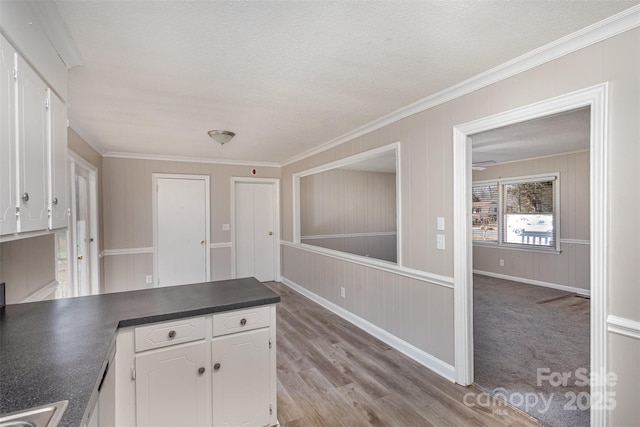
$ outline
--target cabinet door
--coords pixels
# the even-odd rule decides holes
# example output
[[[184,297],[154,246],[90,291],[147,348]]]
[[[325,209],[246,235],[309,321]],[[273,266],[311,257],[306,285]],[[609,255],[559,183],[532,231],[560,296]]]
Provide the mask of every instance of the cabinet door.
[[[15,99],[16,85],[14,74],[16,55],[15,51],[4,38],[0,36],[0,71],[2,80],[0,84],[0,235],[11,234],[17,232],[17,218],[16,213],[17,201],[16,168],[15,110]]]
[[[270,424],[270,384],[269,369],[270,365],[269,328],[255,330],[228,335],[212,339],[212,354],[213,370],[212,374],[213,426],[265,426]]]
[[[68,202],[67,179],[67,108],[63,101],[59,98],[49,89],[47,89],[49,102],[48,118],[49,130],[48,134],[49,138],[49,142],[48,146],[49,150],[49,186],[48,199],[50,212],[49,221],[49,229],[64,228],[68,226]]]
[[[17,59],[18,79],[17,99],[18,109],[18,155],[19,159],[18,168],[19,172],[18,180],[20,208],[18,231],[22,232],[48,229],[47,182],[47,149],[48,139],[47,135],[46,86],[44,82],[19,55]]]
[[[199,369],[207,366],[206,342],[200,342],[181,345],[148,352],[136,355],[135,359],[136,367],[136,410],[137,426],[161,427],[190,426],[205,426],[209,425],[208,369],[200,373]]]

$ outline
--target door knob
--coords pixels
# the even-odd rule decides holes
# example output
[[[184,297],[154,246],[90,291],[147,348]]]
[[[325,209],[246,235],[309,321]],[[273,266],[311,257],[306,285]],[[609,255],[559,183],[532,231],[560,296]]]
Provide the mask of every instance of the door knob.
[[[272,236],[273,234],[273,232],[271,231],[267,233],[269,234],[267,235]]]
[[[82,260],[84,258],[82,257],[84,256],[81,255],[77,256],[78,261],[79,260]]]

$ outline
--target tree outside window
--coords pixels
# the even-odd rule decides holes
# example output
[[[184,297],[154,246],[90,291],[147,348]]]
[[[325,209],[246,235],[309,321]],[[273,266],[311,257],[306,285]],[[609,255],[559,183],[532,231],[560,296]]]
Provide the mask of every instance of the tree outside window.
[[[534,247],[540,249],[558,249],[558,210],[557,206],[558,194],[558,173],[548,176],[538,176],[503,179],[490,182],[482,182],[474,183],[472,191],[472,233],[474,241],[493,244],[518,247]]]

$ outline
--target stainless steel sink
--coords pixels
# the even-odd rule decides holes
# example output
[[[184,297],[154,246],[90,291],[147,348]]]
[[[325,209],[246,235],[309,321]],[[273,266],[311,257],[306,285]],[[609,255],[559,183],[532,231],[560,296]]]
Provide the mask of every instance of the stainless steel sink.
[[[57,426],[68,404],[67,400],[58,402],[7,414],[0,416],[0,427],[53,427]]]

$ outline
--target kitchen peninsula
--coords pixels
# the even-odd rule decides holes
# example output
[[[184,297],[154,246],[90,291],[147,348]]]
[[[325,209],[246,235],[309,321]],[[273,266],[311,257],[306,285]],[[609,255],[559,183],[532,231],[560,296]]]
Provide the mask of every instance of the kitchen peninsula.
[[[196,418],[204,423],[213,424],[211,417],[215,417],[216,399],[221,399],[227,404],[232,395],[210,384],[227,384],[217,380],[216,374],[230,375],[229,364],[215,360],[219,348],[231,349],[243,347],[237,337],[249,336],[268,340],[268,383],[264,388],[268,391],[267,424],[276,424],[275,391],[275,304],[280,301],[280,296],[252,277],[222,281],[31,303],[6,306],[0,314],[0,415],[65,400],[70,401],[60,422],[60,426],[83,426],[89,422],[99,395],[99,388],[108,371],[114,376],[115,406],[107,410],[121,422],[142,425],[148,418],[154,402],[146,402],[146,414],[137,414],[130,411],[144,411],[139,406],[146,380],[141,374],[139,365],[148,366],[150,357],[157,359],[162,353],[182,348],[202,352],[203,366],[196,366],[192,383],[200,380],[198,399],[208,399],[207,410]],[[121,405],[123,397],[136,399]],[[119,414],[119,406],[123,406],[125,414]],[[153,384],[156,391],[158,384],[156,376]],[[152,399],[158,397],[147,393]]]

